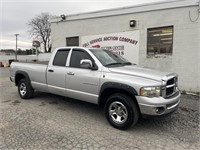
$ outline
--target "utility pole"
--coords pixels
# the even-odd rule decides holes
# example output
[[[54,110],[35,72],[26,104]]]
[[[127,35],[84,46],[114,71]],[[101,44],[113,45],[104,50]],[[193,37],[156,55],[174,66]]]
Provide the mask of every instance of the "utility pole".
[[[17,38],[19,34],[14,34],[16,37],[16,48],[15,57],[17,61],[17,42],[18,38]]]

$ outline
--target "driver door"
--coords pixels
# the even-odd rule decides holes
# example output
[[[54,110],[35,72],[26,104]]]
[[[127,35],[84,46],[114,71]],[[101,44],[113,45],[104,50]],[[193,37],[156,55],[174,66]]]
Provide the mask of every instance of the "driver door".
[[[101,74],[102,73],[98,70],[93,70],[86,68],[82,68],[80,65],[80,61],[83,59],[88,59],[94,62],[91,56],[83,49],[74,48],[71,55],[69,67],[67,70],[66,79],[67,96],[75,99],[80,99],[88,102],[97,104],[98,103],[99,81]]]

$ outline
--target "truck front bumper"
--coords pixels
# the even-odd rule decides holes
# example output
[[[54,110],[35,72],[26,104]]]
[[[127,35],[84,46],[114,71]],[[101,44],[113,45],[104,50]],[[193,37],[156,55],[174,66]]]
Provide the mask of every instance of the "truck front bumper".
[[[178,108],[180,101],[180,97],[181,95],[179,91],[175,94],[175,95],[171,97],[166,99],[162,97],[154,97],[152,98],[148,97],[136,96],[136,98],[138,102],[141,114],[144,116],[163,116],[169,114],[173,112]]]

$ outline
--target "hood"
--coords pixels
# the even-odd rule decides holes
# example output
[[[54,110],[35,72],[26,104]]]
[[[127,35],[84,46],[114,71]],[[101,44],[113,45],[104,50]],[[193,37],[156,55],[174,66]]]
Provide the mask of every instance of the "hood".
[[[172,73],[167,72],[163,72],[156,70],[148,68],[140,67],[139,67],[135,65],[128,65],[126,66],[116,67],[108,68],[110,71],[116,73],[129,75],[136,76],[149,79],[159,81],[161,81],[163,77],[164,77],[171,74]]]

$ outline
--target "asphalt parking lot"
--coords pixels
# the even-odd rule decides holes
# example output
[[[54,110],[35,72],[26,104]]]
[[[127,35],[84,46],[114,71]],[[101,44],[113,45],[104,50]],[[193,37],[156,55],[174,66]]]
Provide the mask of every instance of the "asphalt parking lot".
[[[45,150],[50,149],[54,150],[61,149],[69,149],[94,150],[98,149],[102,150],[106,149],[109,150],[113,149],[126,150],[153,150],[157,149],[164,150],[177,150],[188,149],[195,150],[200,149],[200,136],[199,113],[199,97],[196,96],[182,95],[179,109],[169,117],[161,119],[141,119],[138,124],[134,127],[125,131],[121,131],[114,128],[109,125],[104,116],[102,109],[95,105],[78,101],[71,100],[66,98],[54,95],[37,92],[36,93],[34,98],[30,100],[23,100],[18,96],[17,89],[9,79],[9,68],[0,68],[0,88],[1,92],[0,99],[0,149],[10,150],[15,149],[21,150],[36,149],[34,150],[43,149]]]

